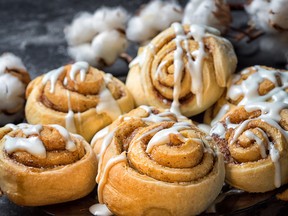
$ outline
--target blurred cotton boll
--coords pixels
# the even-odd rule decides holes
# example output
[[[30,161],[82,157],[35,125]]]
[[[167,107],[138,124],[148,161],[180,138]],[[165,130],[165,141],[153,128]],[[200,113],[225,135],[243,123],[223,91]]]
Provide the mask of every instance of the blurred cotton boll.
[[[250,25],[254,28],[266,33],[259,38],[259,48],[263,51],[267,52],[277,63],[285,62],[287,65],[288,57],[288,12],[288,0],[254,0],[249,2],[249,4],[245,5],[245,9],[248,14],[250,18]]]
[[[120,54],[126,49],[128,44],[126,38],[124,34],[116,30],[112,30],[108,31],[105,31],[101,33],[95,37],[94,38],[92,42],[92,48],[96,58],[101,59],[105,65],[109,65],[113,64]]]
[[[124,31],[126,27],[126,24],[128,20],[129,16],[126,10],[125,11],[122,7],[112,8],[103,7],[103,8],[96,11],[93,16],[93,21],[95,28],[97,32],[101,32],[114,29],[120,29]]]
[[[175,2],[171,1],[154,0],[150,2],[141,9],[139,14],[130,19],[126,32],[129,40],[141,43],[145,42],[149,40],[155,36],[160,32],[169,27],[172,23],[177,22],[181,22],[183,14],[181,6]]]
[[[229,27],[229,26],[232,21],[232,17],[231,15],[229,6],[222,0],[190,0],[186,6],[184,11],[184,15],[182,21],[183,24],[200,24],[210,26],[216,28],[223,33],[226,32]]]
[[[73,21],[71,25],[67,26],[64,30],[66,41],[67,39],[68,44],[72,46],[77,45],[84,43],[90,42],[97,33],[93,21],[93,15],[89,13],[84,12],[84,13],[79,14]]]
[[[249,14],[250,18],[251,25],[258,29],[263,31],[267,33],[275,33],[279,32],[288,31],[288,1],[286,0],[254,0],[245,6],[245,11]]]
[[[96,10],[94,14],[86,13],[87,12],[82,13],[74,19],[71,25],[67,26],[64,30],[65,35],[68,45],[68,53],[75,61],[87,61],[90,65],[101,68],[112,65],[121,53],[125,52],[128,43],[125,34],[126,25],[129,15],[122,7],[112,8],[103,7],[103,8]]]

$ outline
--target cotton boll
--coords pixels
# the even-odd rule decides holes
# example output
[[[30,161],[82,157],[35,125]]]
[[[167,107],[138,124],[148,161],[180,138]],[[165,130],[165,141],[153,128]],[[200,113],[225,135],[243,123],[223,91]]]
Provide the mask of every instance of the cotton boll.
[[[198,24],[211,26],[218,29],[219,30],[223,33],[227,30],[232,20],[230,12],[230,9],[227,4],[225,4],[223,0],[190,0],[188,4],[186,6],[184,11],[184,15],[182,21],[183,24]]]
[[[97,33],[97,31],[94,26],[93,19],[93,15],[89,13],[83,12],[85,13],[81,13],[78,17],[73,20],[72,24],[68,26],[64,29],[65,37],[69,45],[78,45],[84,43],[90,42],[94,37]]]
[[[288,2],[285,0],[253,0],[247,5],[245,7],[246,12],[250,15],[250,18],[252,23],[256,28],[261,30],[267,33],[276,33],[280,31],[288,30]]]
[[[129,17],[129,16],[126,10],[125,11],[122,7],[112,8],[107,8],[105,7],[95,11],[93,18],[94,26],[97,32],[102,32],[107,30],[118,29],[125,30],[126,24]]]
[[[93,49],[92,48],[90,43],[86,43],[84,44],[78,45],[76,46],[68,47],[68,54],[76,61],[85,61],[89,63],[89,64],[93,66],[97,66],[98,65],[98,61],[95,54]]]
[[[118,57],[127,47],[127,41],[125,35],[116,30],[112,30],[110,31],[106,31],[102,32],[95,37],[92,42],[92,47],[94,51],[96,57],[103,61],[106,65],[110,65],[113,64]]]
[[[128,23],[127,31],[127,38],[133,41],[140,42],[144,42],[152,38],[175,22],[180,22],[182,18],[182,8],[177,4],[173,2],[167,2],[159,0],[149,2],[145,7],[143,7],[138,15],[133,17]]]
[[[11,53],[5,53],[1,56],[0,57],[0,74],[1,74],[5,73],[6,69],[15,69],[19,70],[26,71],[26,68],[23,63],[21,59],[13,54]]]
[[[126,32],[127,38],[132,41],[139,42],[145,41],[151,38],[157,34],[157,29],[156,31],[153,27],[152,29],[146,22],[145,23],[141,17],[136,16],[136,17],[131,18],[128,24],[128,26]]]
[[[26,87],[30,81],[30,77],[27,71],[20,58],[10,53],[4,53],[0,58],[0,102],[1,100],[0,107],[0,127],[10,122],[19,122],[23,119],[24,115],[25,91]]]

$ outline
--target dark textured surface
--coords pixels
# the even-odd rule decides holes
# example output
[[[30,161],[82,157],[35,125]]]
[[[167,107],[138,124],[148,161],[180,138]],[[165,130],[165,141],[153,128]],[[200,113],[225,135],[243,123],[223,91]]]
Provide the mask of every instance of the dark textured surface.
[[[66,51],[67,45],[65,41],[63,31],[64,27],[70,23],[75,15],[81,11],[86,11],[93,12],[98,8],[104,5],[114,7],[120,4],[130,12],[134,12],[142,3],[147,1],[139,0],[127,1],[111,0],[105,1],[93,0],[0,0],[0,53],[7,52],[12,52],[21,57],[30,72],[32,78],[38,75],[59,67],[72,61]],[[218,214],[249,215],[288,215],[288,206],[285,202],[277,201],[272,194],[256,195],[242,195],[231,197],[227,197],[224,201],[220,203],[217,209]],[[70,203],[63,204],[45,207],[21,207],[11,203],[4,195],[0,200],[0,216],[6,216],[19,215],[23,216],[34,215],[90,215],[88,208],[95,201],[91,195],[83,199]],[[257,48],[257,41],[249,44],[243,42],[234,44],[239,60],[238,69],[255,64],[263,64],[278,67],[284,67],[283,63],[274,58],[268,53],[259,52]],[[127,64],[120,60],[113,67],[104,69],[105,71],[118,75],[126,75],[128,70]],[[233,12],[234,18],[233,27],[243,27],[246,23],[247,19],[241,10]],[[128,53],[134,57],[136,53],[137,45],[132,43],[129,48]],[[183,0],[179,2],[183,5],[186,1]]]

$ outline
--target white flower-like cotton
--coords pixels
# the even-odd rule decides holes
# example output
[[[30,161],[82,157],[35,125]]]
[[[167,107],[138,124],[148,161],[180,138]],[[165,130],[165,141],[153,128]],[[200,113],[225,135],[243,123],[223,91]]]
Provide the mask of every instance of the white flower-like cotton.
[[[251,21],[255,27],[265,32],[270,33],[288,31],[288,1],[286,0],[254,0],[244,7],[246,11],[250,16]]]
[[[103,7],[103,8],[96,10],[94,14],[83,13],[74,20],[71,25],[66,27],[64,30],[65,36],[69,45],[68,50],[68,54],[77,61],[87,61],[90,65],[98,67],[108,66],[113,64],[121,53],[124,52],[127,47],[127,40],[125,34],[125,28],[129,15],[122,7],[112,8]]]
[[[222,0],[190,0],[186,6],[184,11],[184,15],[182,21],[183,24],[198,24],[210,26],[216,28],[223,33],[224,32],[226,31],[230,24],[232,20],[231,18],[230,9],[226,3]]]
[[[28,73],[20,58],[10,53],[4,53],[0,58],[0,102],[1,100],[0,107],[0,125],[4,125],[8,123],[20,121],[23,116],[24,107],[25,99],[25,90],[27,85],[30,80],[29,74]]]
[[[105,31],[101,33],[94,38],[92,42],[92,48],[94,52],[96,57],[104,61],[106,65],[111,65],[117,58],[127,47],[127,41],[124,35],[118,31],[116,30],[111,30],[109,31]]]
[[[84,43],[90,42],[97,33],[93,21],[93,15],[89,13],[85,12],[80,14],[73,20],[73,21],[71,25],[66,27],[64,30],[65,36],[67,41],[69,45],[73,46],[78,45]]]
[[[131,41],[142,42],[146,41],[154,37],[158,33],[169,27],[173,22],[180,22],[183,14],[181,6],[174,2],[167,2],[159,0],[154,0],[149,3],[140,11],[139,15],[135,16],[128,22],[128,26],[126,32],[128,40],[129,38]]]

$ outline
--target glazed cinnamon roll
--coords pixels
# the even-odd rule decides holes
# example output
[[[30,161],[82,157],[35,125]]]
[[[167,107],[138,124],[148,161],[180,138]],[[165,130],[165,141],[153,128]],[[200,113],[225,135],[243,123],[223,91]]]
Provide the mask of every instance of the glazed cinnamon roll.
[[[0,188],[8,197],[12,201],[19,205],[30,206],[38,206],[64,202],[74,200],[83,197],[92,191],[95,185],[95,179],[97,171],[97,162],[96,157],[90,145],[81,136],[70,134],[64,127],[57,125],[31,125],[22,123],[18,125],[9,124],[0,129]]]
[[[99,171],[96,180],[98,184],[98,198],[100,202],[106,204],[110,211],[117,215],[193,215],[198,214],[206,209],[216,197],[220,191],[222,187],[224,179],[224,166],[222,154],[218,154],[214,146],[213,140],[200,130],[187,119],[183,118],[180,120],[176,115],[171,112],[146,106],[142,106],[117,119],[113,124],[96,134],[92,141],[94,149],[98,156],[99,162]]]
[[[227,112],[233,108],[238,105],[245,105],[250,103],[259,102],[271,102],[282,101],[286,103],[288,102],[288,92],[287,94],[288,86],[288,75],[287,71],[264,66],[260,66],[256,65],[258,66],[249,67],[243,70],[238,74],[234,75],[232,80],[227,89],[227,90],[215,104],[205,112],[204,122],[208,124],[214,124],[224,116]]]
[[[0,56],[0,102],[1,100],[0,107],[0,126],[4,125],[11,122],[16,123],[23,121],[24,117],[25,92],[27,86],[30,81],[30,76],[28,72],[21,59],[11,53],[5,53]]]
[[[189,117],[197,114],[203,111],[212,105],[222,94],[227,84],[228,79],[235,70],[237,59],[232,46],[229,41],[219,36],[219,32],[213,28],[196,25],[182,25],[178,23],[174,23],[171,27],[167,29],[154,38],[149,44],[144,47],[139,49],[138,56],[131,63],[126,83],[128,88],[134,97],[136,105],[150,105],[168,109],[169,108],[175,113],[182,114]]]
[[[115,78],[110,74],[106,74],[90,66],[85,62],[77,62],[71,65],[67,65],[54,70],[33,80],[29,85],[26,94],[28,99],[25,109],[27,121],[32,124],[58,124],[63,126],[73,133],[81,134],[88,142],[96,132],[112,122],[120,115],[131,110],[134,105],[134,100],[121,81]]]
[[[236,107],[230,111],[217,123],[213,127],[211,131],[211,135],[215,140],[224,156],[226,164],[226,181],[231,185],[237,188],[250,192],[265,192],[275,189],[288,182],[288,145],[287,141],[288,119],[288,104],[280,102],[268,103],[270,102],[259,102],[257,103]]]

